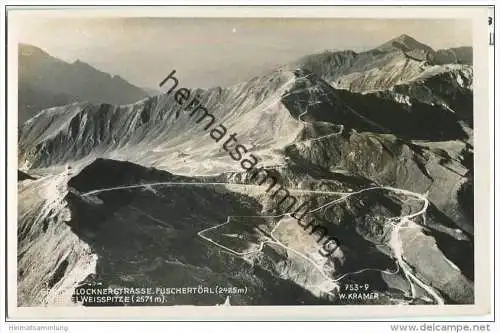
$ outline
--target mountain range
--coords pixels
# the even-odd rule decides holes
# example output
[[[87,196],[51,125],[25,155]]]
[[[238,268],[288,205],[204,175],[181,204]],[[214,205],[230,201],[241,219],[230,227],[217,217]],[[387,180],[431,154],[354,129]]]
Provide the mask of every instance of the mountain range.
[[[39,48],[28,44],[19,44],[18,49],[18,101],[19,107],[18,116],[20,124],[43,109],[69,104],[75,102],[87,101],[97,103],[122,104],[129,104],[150,96],[145,91],[129,83],[119,76],[112,76],[106,73],[102,72],[79,60],[72,63],[68,63],[52,56]]]
[[[49,304],[64,298],[69,305],[78,289],[89,285],[118,286],[167,285],[173,287],[223,285],[249,291],[230,295],[231,305],[358,304],[466,304],[474,303],[473,132],[473,86],[472,47],[436,51],[405,34],[365,52],[341,51],[309,55],[232,86],[195,89],[192,93],[251,153],[260,156],[259,165],[300,199],[310,201],[318,208],[309,214],[329,227],[343,243],[332,258],[318,257],[314,234],[307,234],[275,205],[279,199],[266,194],[266,186],[257,186],[223,148],[209,137],[199,119],[182,111],[173,94],[164,93],[144,99],[138,92],[135,103],[123,105],[85,101],[45,109],[19,126],[18,161],[24,177],[19,179],[18,264],[18,302],[22,305]],[[228,294],[172,295],[169,304],[215,305],[226,302]],[[368,285],[376,300],[342,299],[337,287],[354,284]],[[28,84],[37,79],[25,77]]]

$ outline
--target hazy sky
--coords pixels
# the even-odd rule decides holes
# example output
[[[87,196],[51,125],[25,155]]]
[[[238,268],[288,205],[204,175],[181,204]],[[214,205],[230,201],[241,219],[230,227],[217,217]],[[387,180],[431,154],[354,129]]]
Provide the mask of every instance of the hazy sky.
[[[79,59],[107,73],[120,75],[136,86],[158,88],[158,83],[175,68],[181,85],[188,87],[206,87],[233,84],[259,74],[276,65],[288,63],[304,55],[330,50],[350,49],[359,51],[375,47],[396,36],[405,33],[435,49],[462,46],[472,46],[471,21],[457,20],[398,20],[376,19],[363,20],[343,19],[292,19],[186,18],[94,18],[55,18],[47,19],[34,17],[22,23],[18,36],[20,41],[38,46],[54,56],[69,62]]]

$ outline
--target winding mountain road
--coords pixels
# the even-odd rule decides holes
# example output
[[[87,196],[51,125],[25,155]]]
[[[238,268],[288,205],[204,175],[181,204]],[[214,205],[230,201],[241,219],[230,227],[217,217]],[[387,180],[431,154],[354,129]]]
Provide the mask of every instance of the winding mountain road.
[[[403,227],[407,228],[414,227],[420,227],[416,224],[412,225],[406,225],[412,223],[411,219],[420,216],[424,217],[429,204],[428,199],[423,195],[417,193],[402,189],[384,186],[366,188],[355,192],[318,191],[314,190],[294,189],[289,190],[290,193],[309,194],[342,195],[342,197],[329,202],[308,212],[309,213],[315,212],[356,195],[364,192],[378,190],[388,190],[396,193],[414,197],[423,202],[422,208],[417,212],[399,217],[387,219],[389,224],[392,228],[391,234],[391,238],[388,242],[395,256],[397,265],[395,271],[391,271],[372,268],[364,268],[354,272],[345,273],[341,276],[334,279],[328,276],[323,269],[311,259],[302,253],[285,245],[277,239],[274,233],[283,220],[279,221],[270,233],[272,239],[261,242],[258,249],[246,252],[239,252],[220,244],[204,235],[207,231],[216,229],[231,222],[231,218],[238,217],[263,218],[264,217],[281,217],[290,216],[290,213],[268,216],[228,216],[225,222],[202,230],[197,233],[198,236],[216,246],[228,252],[238,256],[244,256],[255,253],[261,252],[265,244],[274,244],[280,246],[289,251],[294,253],[310,263],[317,269],[327,282],[333,283],[336,287],[326,290],[318,286],[323,291],[333,296],[332,289],[338,289],[338,282],[348,276],[357,274],[368,271],[377,271],[387,274],[398,274],[401,267],[411,287],[413,297],[416,292],[413,283],[417,284],[434,298],[437,304],[444,304],[443,299],[434,291],[432,287],[428,286],[414,275],[410,266],[405,263],[403,257],[403,245],[399,237],[399,229]],[[265,186],[239,184],[221,183],[209,183],[195,182],[191,183],[179,182],[157,182],[105,188],[90,191],[82,194],[84,197],[105,192],[138,188],[142,187],[147,188],[151,188],[155,186],[233,186],[235,185],[258,188],[264,190]],[[151,220],[158,222],[157,217]]]
[[[385,274],[397,274],[402,270],[411,288],[412,297],[416,297],[416,291],[415,284],[432,296],[437,304],[444,304],[442,297],[432,288],[416,277],[411,268],[404,260],[403,244],[399,234],[401,228],[419,228],[419,225],[411,220],[422,215],[424,221],[429,202],[425,195],[398,188],[384,186],[368,187],[355,192],[342,192],[296,189],[289,189],[289,193],[310,194],[341,195],[342,197],[331,201],[309,212],[312,213],[354,196],[368,191],[383,190],[392,191],[397,194],[401,194],[415,198],[423,203],[422,208],[414,213],[394,218],[387,218],[387,224],[391,227],[390,238],[388,244],[392,251],[396,260],[396,269],[391,271],[373,268],[364,268],[354,272],[346,273],[339,277],[335,278],[330,277],[318,264],[304,254],[282,243],[274,234],[277,229],[283,221],[282,218],[272,230],[267,240],[260,242],[259,247],[255,250],[244,252],[239,252],[225,246],[204,235],[208,231],[217,229],[231,222],[231,218],[240,217],[259,218],[268,217],[277,218],[286,216],[291,217],[290,213],[270,216],[228,216],[225,222],[202,230],[197,233],[198,236],[216,246],[234,255],[243,256],[261,252],[265,244],[274,244],[280,246],[286,250],[294,253],[311,264],[316,268],[325,280],[334,286],[328,290],[323,289],[320,285],[316,286],[330,295],[334,295],[331,291],[340,288],[338,283],[346,277],[368,271],[378,271]],[[139,184],[98,189],[82,194],[84,196],[94,195],[99,193],[118,190],[124,190],[145,187],[152,189],[153,186],[203,186],[220,185],[224,186],[237,185],[248,187],[264,188],[266,186],[239,184],[191,182],[156,182],[158,183]],[[318,137],[294,143],[295,144],[307,141],[315,141],[328,137],[341,134],[344,129],[342,124],[339,132],[332,133]],[[300,91],[299,90],[288,92],[273,100],[263,108],[267,108],[271,104],[280,101],[283,97]],[[295,79],[291,79],[279,88],[282,92],[293,83]],[[308,103],[304,111],[298,116],[298,120],[305,123],[302,118],[308,111],[308,106],[313,104]],[[302,90],[309,90],[313,92],[320,92],[313,86]],[[365,120],[369,121],[350,108],[349,109]],[[151,217],[153,221],[159,222],[157,218]]]

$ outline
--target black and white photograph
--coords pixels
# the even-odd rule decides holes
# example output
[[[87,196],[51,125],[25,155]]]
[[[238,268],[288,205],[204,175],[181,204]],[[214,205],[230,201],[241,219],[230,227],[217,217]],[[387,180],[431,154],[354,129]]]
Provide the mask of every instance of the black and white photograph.
[[[328,306],[332,310],[355,306],[360,312],[375,306],[397,306],[399,310],[459,305],[477,305],[477,233],[478,227],[476,173],[490,173],[475,162],[477,113],[476,88],[474,25],[470,18],[257,17],[204,17],[134,16],[77,15],[77,10],[60,11],[54,16],[32,9],[16,27],[15,57],[9,65],[15,72],[17,110],[7,110],[17,121],[17,221],[8,221],[17,253],[9,253],[15,267],[16,303],[18,307],[117,309],[128,307],[168,308],[181,306],[256,307]]]

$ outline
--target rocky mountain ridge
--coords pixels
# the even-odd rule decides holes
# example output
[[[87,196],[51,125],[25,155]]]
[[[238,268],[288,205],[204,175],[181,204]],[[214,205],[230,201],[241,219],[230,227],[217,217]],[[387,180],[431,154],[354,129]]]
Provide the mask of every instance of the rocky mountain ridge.
[[[119,76],[105,73],[94,68],[86,63],[79,60],[72,63],[68,63],[52,56],[38,47],[27,44],[18,44],[18,99],[19,109],[18,116],[20,124],[46,108],[64,105],[79,101],[88,101],[96,103],[127,104],[135,102],[148,96],[142,89],[134,86]]]

